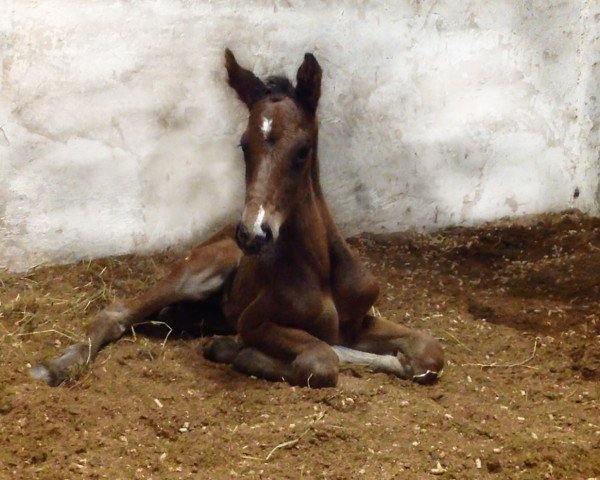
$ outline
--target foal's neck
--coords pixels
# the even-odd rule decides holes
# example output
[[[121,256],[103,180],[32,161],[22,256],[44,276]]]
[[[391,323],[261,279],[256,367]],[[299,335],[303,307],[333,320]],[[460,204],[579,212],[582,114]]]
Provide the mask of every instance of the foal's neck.
[[[320,187],[311,181],[305,196],[300,199],[288,218],[287,222],[281,232],[279,242],[281,246],[281,254],[287,260],[309,268],[323,277],[328,277],[330,268],[329,247],[332,240],[332,233],[337,233],[337,229],[333,223],[329,211],[321,194]]]

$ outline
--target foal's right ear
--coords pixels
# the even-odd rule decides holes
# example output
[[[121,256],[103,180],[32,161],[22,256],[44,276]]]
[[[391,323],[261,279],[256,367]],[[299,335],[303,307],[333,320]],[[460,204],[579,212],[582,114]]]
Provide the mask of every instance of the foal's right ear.
[[[225,51],[225,64],[228,74],[228,81],[230,86],[235,90],[239,97],[246,105],[250,109],[260,99],[267,95],[267,88],[263,82],[250,71],[243,68],[238,64],[232,52],[227,48]]]

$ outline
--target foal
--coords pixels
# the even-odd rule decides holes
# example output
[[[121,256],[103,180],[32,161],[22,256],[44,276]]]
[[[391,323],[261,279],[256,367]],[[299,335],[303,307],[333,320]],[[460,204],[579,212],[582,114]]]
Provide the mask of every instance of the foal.
[[[91,321],[86,341],[68,347],[62,356],[34,367],[30,373],[52,385],[60,385],[71,367],[91,362],[103,345],[117,340],[130,328],[172,304],[188,300],[202,301],[218,297],[223,315],[223,322],[238,334],[239,340],[228,337],[215,338],[203,351],[210,360],[232,364],[240,372],[275,381],[284,380],[292,384],[325,387],[336,386],[340,362],[364,364],[421,383],[430,383],[436,380],[443,366],[443,353],[437,341],[431,336],[373,316],[369,312],[379,293],[376,281],[345,242],[333,221],[321,190],[317,152],[318,128],[316,113],[321,87],[321,69],[313,54],[306,54],[297,74],[295,87],[285,78],[273,77],[263,82],[250,71],[240,67],[231,51],[225,50],[225,61],[229,83],[249,110],[248,124],[240,142],[246,169],[246,196],[241,221],[235,227],[228,227],[193,250],[189,256],[178,263],[164,279],[137,298],[108,306]]]

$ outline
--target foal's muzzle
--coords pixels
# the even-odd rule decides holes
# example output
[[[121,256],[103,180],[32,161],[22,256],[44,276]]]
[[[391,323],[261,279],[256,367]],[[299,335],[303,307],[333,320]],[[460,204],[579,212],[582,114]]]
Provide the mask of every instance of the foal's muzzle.
[[[250,231],[243,221],[237,224],[235,239],[238,245],[246,254],[251,255],[259,253],[266,246],[273,243],[273,233],[271,227],[266,223],[262,223],[260,227],[260,232]]]

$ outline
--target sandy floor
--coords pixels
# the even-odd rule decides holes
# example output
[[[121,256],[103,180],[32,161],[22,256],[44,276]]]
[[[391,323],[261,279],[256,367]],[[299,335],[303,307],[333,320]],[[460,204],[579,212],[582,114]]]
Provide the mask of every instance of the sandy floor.
[[[29,380],[26,366],[46,356],[54,356],[82,334],[89,316],[115,298],[134,295],[166,271],[172,255],[143,258],[123,257],[36,270],[26,275],[0,273],[0,478],[54,479],[73,478],[145,479],[186,478],[341,478],[458,478],[586,479],[600,476],[600,325],[598,305],[600,285],[600,221],[573,212],[492,224],[478,229],[450,229],[430,235],[361,236],[352,241],[381,280],[382,294],[376,307],[384,317],[432,332],[442,340],[449,363],[439,384],[426,387],[358,369],[343,370],[338,388],[315,391],[246,378],[227,367],[209,363],[197,352],[204,340],[184,332],[173,332],[163,346],[168,329],[159,326],[149,335],[139,331],[102,351],[96,363],[56,389]]]

